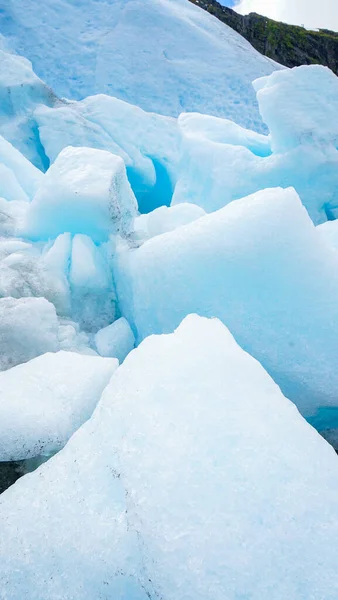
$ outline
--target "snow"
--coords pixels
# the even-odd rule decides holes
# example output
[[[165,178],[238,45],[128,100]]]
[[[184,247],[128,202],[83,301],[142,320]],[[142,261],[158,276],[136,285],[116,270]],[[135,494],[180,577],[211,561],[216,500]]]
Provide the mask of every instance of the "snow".
[[[0,374],[0,461],[21,460],[43,455],[49,455],[61,449],[72,435],[91,415],[104,389],[118,365],[116,360],[61,351],[54,354],[47,353]]]
[[[336,127],[330,127],[337,109],[338,80],[327,68],[316,65],[280,71],[255,83],[260,111],[270,130],[269,139],[250,132],[246,132],[235,126],[229,128],[228,123],[199,116],[183,116],[178,120],[183,139],[182,146],[181,167],[173,197],[172,204],[191,202],[199,205],[207,212],[215,211],[232,201],[268,187],[294,187],[315,224],[323,223],[334,216],[338,201],[338,156]],[[268,153],[271,144],[272,155]],[[330,106],[326,110],[326,101]]]
[[[12,599],[56,600],[61,597],[82,600],[109,596],[123,600],[164,597],[170,600],[233,600],[247,596],[254,600],[305,600],[336,600],[338,589],[336,566],[337,549],[337,459],[333,450],[301,417],[260,365],[237,345],[229,331],[218,321],[189,316],[174,334],[147,338],[115,372],[93,416],[72,438],[63,450],[33,473],[21,479],[1,496],[0,581]]]
[[[78,148],[68,147],[63,150],[44,176],[42,184],[34,197],[27,214],[27,221],[25,229],[25,235],[35,240],[55,238],[65,232],[87,234],[96,242],[107,241],[110,233],[119,232],[127,233],[132,219],[137,213],[137,204],[126,176],[125,166],[121,158],[106,151],[87,148]]]
[[[182,111],[196,111],[230,118],[244,126],[254,129],[263,129],[251,85],[253,80],[282,67],[256,52],[249,43],[235,32],[204,11],[185,0],[80,0],[76,2],[61,0],[41,4],[38,0],[12,0],[3,7],[0,28],[10,48],[30,59],[37,74],[60,96],[78,100],[93,94],[104,93],[139,106],[145,110],[176,117]]]
[[[207,317],[219,317],[228,327],[242,347],[260,361],[288,397],[294,401],[305,416],[312,416],[320,406],[337,406],[337,377],[336,358],[338,350],[338,270],[337,255],[318,234],[294,190],[280,188],[263,191],[229,204],[221,210],[205,216],[190,224],[146,241],[140,248],[128,250],[124,245],[120,247],[115,270],[115,278],[121,311],[137,332],[137,342],[154,333],[170,333],[188,313],[194,312]]]
[[[16,299],[9,297],[4,298],[0,298],[0,371],[30,360],[35,357],[48,352],[55,352],[59,349],[58,340],[58,324],[54,306],[43,298],[24,298]]]
[[[125,318],[121,317],[113,323],[97,332],[95,336],[95,344],[98,351],[101,356],[110,357],[115,357],[122,363],[131,350],[135,347],[135,338],[128,322]]]

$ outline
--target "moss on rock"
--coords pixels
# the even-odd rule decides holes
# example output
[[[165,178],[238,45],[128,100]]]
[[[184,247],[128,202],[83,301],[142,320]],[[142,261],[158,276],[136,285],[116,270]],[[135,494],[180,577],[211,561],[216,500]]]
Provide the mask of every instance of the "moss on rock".
[[[290,25],[272,20],[254,13],[244,16],[237,13],[231,9],[223,6],[215,0],[189,0],[193,3],[212,14],[246,38],[259,52],[288,67],[299,66],[305,64],[321,64],[327,66],[338,75],[338,33],[329,30],[309,31],[302,27]]]

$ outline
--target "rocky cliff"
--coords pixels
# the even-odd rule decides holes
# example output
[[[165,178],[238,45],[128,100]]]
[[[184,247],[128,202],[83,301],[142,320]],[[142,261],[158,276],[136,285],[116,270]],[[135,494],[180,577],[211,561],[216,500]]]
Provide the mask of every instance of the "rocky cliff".
[[[327,66],[338,75],[338,33],[329,30],[309,31],[302,27],[281,23],[254,13],[244,16],[240,15],[231,9],[223,6],[215,0],[189,0],[212,14],[242,35],[261,53],[288,67],[298,66],[304,64],[321,64]]]

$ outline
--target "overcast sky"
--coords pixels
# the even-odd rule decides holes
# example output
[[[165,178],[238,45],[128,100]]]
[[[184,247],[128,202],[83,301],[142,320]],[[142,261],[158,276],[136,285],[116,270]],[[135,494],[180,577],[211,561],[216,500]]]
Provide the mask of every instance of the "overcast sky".
[[[294,24],[303,25],[308,28],[326,28],[338,31],[338,0],[239,0],[235,8],[240,13],[245,14],[252,12],[256,12],[274,19]],[[235,0],[222,0],[222,3],[229,6],[235,4]]]

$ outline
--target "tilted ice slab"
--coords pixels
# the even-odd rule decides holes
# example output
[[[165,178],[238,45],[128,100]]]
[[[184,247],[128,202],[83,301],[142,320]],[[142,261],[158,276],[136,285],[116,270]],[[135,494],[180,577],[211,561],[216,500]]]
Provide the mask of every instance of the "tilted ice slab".
[[[85,234],[89,236],[96,242],[107,241],[110,233],[127,233],[131,226],[131,221],[137,213],[137,204],[126,175],[125,166],[121,158],[106,151],[87,148],[68,147],[63,150],[44,176],[42,184],[34,197],[27,214],[27,219],[24,232],[27,237],[35,240],[55,238],[64,232]]]
[[[61,452],[33,473],[24,477],[0,497],[0,586],[12,600],[91,600],[100,596],[126,600],[165,598],[171,600],[236,600],[241,596],[257,600],[306,600],[336,600],[338,592],[337,563],[338,539],[337,518],[338,468],[335,453],[303,419],[260,365],[237,345],[230,333],[219,321],[189,316],[174,334],[147,338],[125,361],[114,374],[92,419],[79,430]]]
[[[295,188],[315,224],[324,222],[334,214],[338,206],[338,130],[335,116],[338,109],[338,79],[329,69],[317,65],[279,71],[254,83],[262,117],[271,131],[268,139],[251,132],[246,132],[232,124],[202,116],[184,116],[179,119],[182,138],[181,170],[172,203],[190,202],[201,205],[207,212],[214,211],[239,198],[265,188],[278,186]],[[270,144],[272,153],[268,152]]]
[[[255,79],[281,67],[259,53],[237,33],[198,7],[185,0],[90,0],[80,2],[54,0],[53,4],[45,3],[42,14],[39,0],[21,0],[4,6],[0,22],[0,29],[11,47],[31,60],[38,75],[60,95],[77,100],[96,93],[109,94],[149,111],[175,116],[184,111],[200,111],[230,118],[254,129],[262,127],[251,83]]]
[[[103,390],[118,365],[117,360],[62,351],[55,353],[47,353],[32,360],[0,374],[0,461],[22,460],[44,455],[48,455],[61,449],[72,435],[91,415],[101,396]]]
[[[49,162],[40,141],[36,122],[33,115],[35,108],[39,105],[54,106],[58,100],[54,93],[34,73],[30,61],[23,57],[7,52],[0,48],[0,133],[31,161],[39,168],[43,170],[47,168]],[[5,33],[2,20],[5,13],[1,13],[1,34]],[[9,4],[5,10],[10,10]],[[1,156],[1,143],[0,145],[0,158]],[[9,17],[7,24],[11,21]]]
[[[39,135],[49,159],[53,162],[65,146],[84,146],[107,150],[121,157],[125,163],[129,180],[138,200],[141,212],[147,212],[160,204],[170,204],[177,171],[177,163],[179,159],[179,133],[176,119],[146,112],[139,108],[121,100],[104,95],[97,95],[78,102],[65,103],[56,108],[40,107],[34,113],[39,126]]]
[[[0,371],[30,360],[35,357],[47,352],[54,352],[59,350],[58,329],[58,322],[54,306],[44,298],[23,298],[17,299],[9,297],[0,298]]]
[[[153,333],[169,333],[179,324],[183,317],[192,312],[211,317],[217,316],[226,324],[242,347],[256,357],[306,416],[314,414],[319,406],[337,406],[338,373],[336,366],[338,347],[338,266],[336,252],[322,240],[294,190],[273,189],[263,191],[232,203],[220,210],[172,232],[152,238],[136,250],[122,250],[115,272],[118,295],[122,313],[137,330],[139,340]]]

